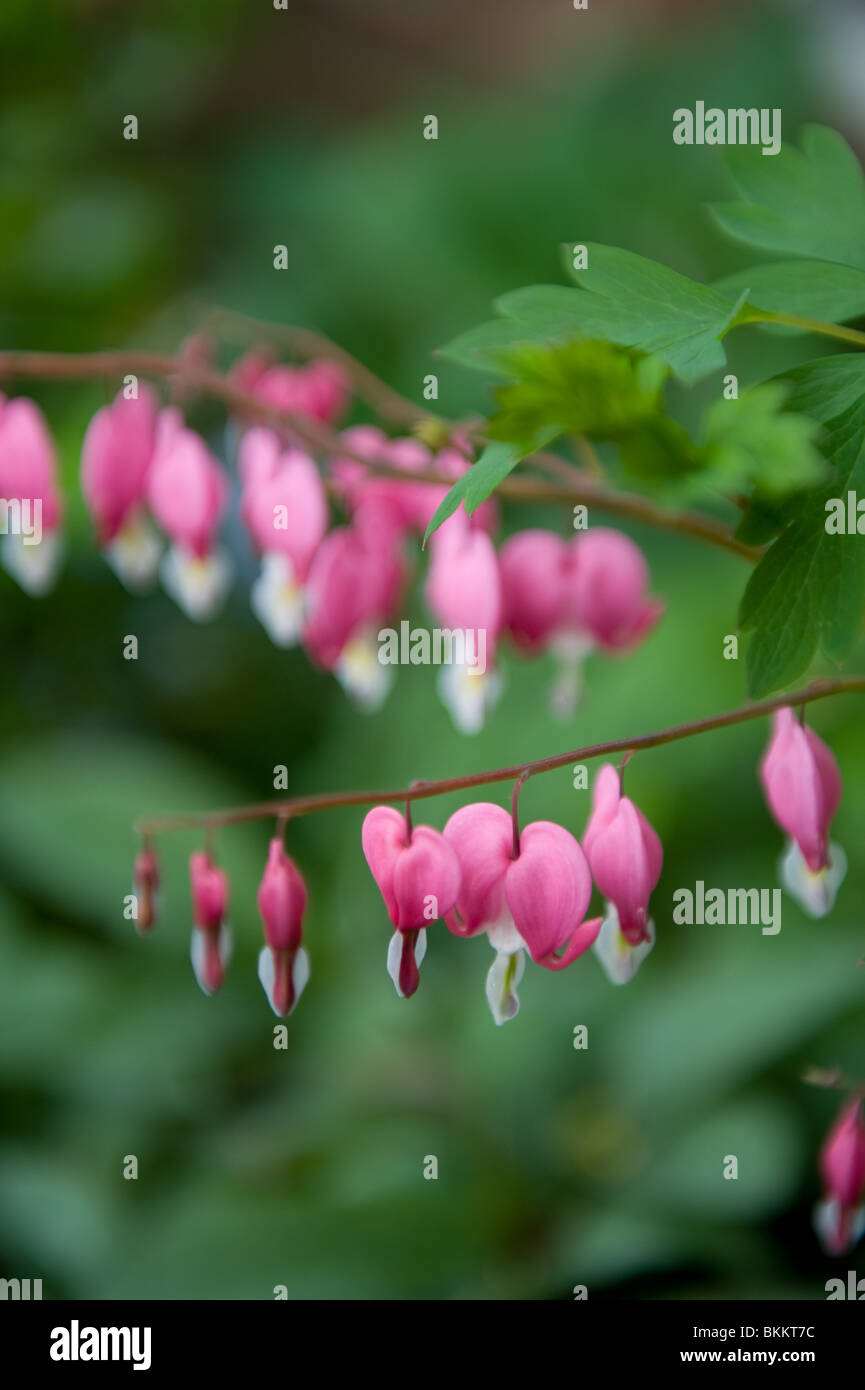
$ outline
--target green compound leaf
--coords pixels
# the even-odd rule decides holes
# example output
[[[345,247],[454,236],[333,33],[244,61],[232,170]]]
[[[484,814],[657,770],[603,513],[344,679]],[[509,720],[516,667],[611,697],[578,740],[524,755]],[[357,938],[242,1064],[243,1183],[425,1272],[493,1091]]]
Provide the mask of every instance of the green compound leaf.
[[[714,288],[723,295],[733,298],[744,292],[750,305],[767,311],[838,323],[865,315],[865,271],[847,266],[825,261],[815,261],[805,265],[800,261],[784,261],[750,268],[715,282]]]
[[[860,536],[832,534],[826,531],[826,502],[833,497],[845,498],[849,489],[865,497],[865,357],[843,355],[812,362],[787,374],[794,387],[787,407],[804,413],[825,426],[821,447],[834,468],[830,483],[807,492],[793,507],[791,523],[759,563],[746,588],[740,611],[740,627],[751,634],[747,655],[748,693],[755,698],[786,685],[805,670],[819,649],[832,661],[842,661],[860,630],[865,602],[865,547]]]
[[[440,354],[463,365],[508,377],[507,354],[526,344],[564,344],[582,339],[602,340],[660,358],[681,380],[692,382],[725,365],[725,353],[720,340],[736,320],[745,302],[745,294],[727,294],[700,284],[653,261],[620,249],[591,243],[586,246],[587,269],[573,270],[573,248],[568,248],[567,264],[580,289],[551,285],[530,286],[508,293],[495,303],[501,318],[481,325],[456,338]]]
[[[736,320],[747,296],[743,293],[733,298],[692,280],[656,262],[624,250],[590,243],[586,247],[586,269],[574,269],[574,247],[567,248],[567,269],[582,290],[571,302],[572,312],[586,335],[599,337],[661,357],[683,381],[694,381],[725,364],[725,353],[720,340]],[[526,300],[533,292],[528,290],[507,296],[498,305],[505,312],[526,317]]]
[[[708,410],[705,420],[705,440],[702,452],[703,464],[710,481],[724,492],[741,492],[756,488],[768,503],[816,484],[826,476],[827,466],[816,445],[821,426],[809,416],[783,409],[792,389],[788,382],[772,381],[751,389],[735,400],[719,400]]]
[[[755,146],[732,147],[726,160],[742,201],[715,205],[711,211],[722,230],[735,239],[760,249],[785,255],[807,257],[865,269],[865,180],[857,158],[842,136],[830,128],[812,124],[803,129],[801,151],[786,144],[776,156],[766,156]]]

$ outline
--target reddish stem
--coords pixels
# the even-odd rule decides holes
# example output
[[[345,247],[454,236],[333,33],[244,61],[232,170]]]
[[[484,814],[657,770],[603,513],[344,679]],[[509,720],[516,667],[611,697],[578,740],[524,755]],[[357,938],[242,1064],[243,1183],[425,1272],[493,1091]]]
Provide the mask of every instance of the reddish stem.
[[[818,680],[802,690],[768,699],[733,711],[684,724],[656,733],[605,742],[517,765],[459,777],[414,784],[408,789],[376,791],[358,791],[318,794],[281,801],[260,803],[208,813],[146,818],[137,823],[136,830],[141,835],[184,829],[232,824],[284,815],[300,816],[322,810],[364,805],[389,804],[426,798],[555,770],[573,763],[621,752],[644,750],[765,716],[781,708],[818,700],[839,694],[865,691],[865,674]]]

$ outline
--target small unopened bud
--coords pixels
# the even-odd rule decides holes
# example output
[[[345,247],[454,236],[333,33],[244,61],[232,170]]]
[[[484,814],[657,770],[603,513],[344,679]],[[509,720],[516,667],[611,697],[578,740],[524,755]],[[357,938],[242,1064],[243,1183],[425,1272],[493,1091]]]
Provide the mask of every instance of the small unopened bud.
[[[861,1099],[857,1097],[843,1107],[825,1141],[820,1154],[820,1169],[826,1193],[815,1214],[815,1227],[827,1253],[839,1255],[852,1248],[865,1230],[865,1211],[861,1204],[865,1190],[865,1124]]]
[[[190,857],[190,877],[192,890],[194,927],[191,943],[191,958],[197,981],[204,992],[210,996],[221,988],[231,949],[230,931],[224,921],[229,895],[229,885],[227,875],[211,861],[207,853],[199,850]]]
[[[153,850],[148,847],[142,849],[135,858],[133,870],[133,879],[137,900],[136,928],[142,935],[152,931],[156,918],[157,896],[159,887],[159,870],[157,858]]]
[[[276,836],[270,843],[268,860],[258,892],[258,905],[263,924],[266,944],[259,957],[258,975],[271,1006],[278,1016],[285,1017],[293,1010],[309,978],[309,964],[307,954],[301,945],[303,916],[307,900],[306,888],[300,872],[285,851],[280,838]]]

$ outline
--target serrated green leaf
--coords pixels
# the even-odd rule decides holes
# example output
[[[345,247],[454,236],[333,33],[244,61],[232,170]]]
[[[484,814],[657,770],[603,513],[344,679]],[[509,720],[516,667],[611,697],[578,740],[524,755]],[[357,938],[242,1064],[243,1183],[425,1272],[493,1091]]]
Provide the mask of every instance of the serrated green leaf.
[[[661,357],[683,381],[693,381],[725,365],[726,357],[720,340],[735,320],[744,303],[745,295],[733,299],[651,260],[621,249],[590,243],[586,245],[587,269],[573,269],[573,247],[567,247],[566,263],[580,290],[567,301],[567,311],[585,336],[604,338]],[[525,321],[537,291],[524,289],[497,302],[501,311]],[[565,302],[559,300],[559,313],[566,312]]]
[[[789,314],[831,322],[842,322],[865,315],[865,271],[833,262],[815,261],[808,264],[793,260],[752,267],[715,282],[713,287],[720,293],[731,298],[745,292],[750,305],[772,312]]]
[[[809,491],[796,505],[791,524],[760,561],[746,589],[740,611],[740,626],[751,633],[747,656],[749,694],[757,697],[786,685],[805,670],[819,648],[833,661],[842,660],[860,630],[865,599],[865,552],[859,536],[828,534],[826,527],[826,500],[853,490],[865,497],[865,357],[837,356],[810,363],[787,374],[794,387],[788,407],[806,413],[826,427],[822,448],[834,467],[831,484]]]
[[[521,345],[538,341],[537,336],[513,319],[497,319],[479,325],[465,332],[437,351],[437,355],[463,366],[507,379],[508,375],[497,360],[503,351],[517,348]]]
[[[765,157],[757,146],[731,147],[727,162],[742,201],[716,205],[711,210],[720,227],[730,236],[762,250],[835,262],[865,270],[865,180],[856,156],[841,135],[825,126],[811,125],[803,129],[801,151],[786,144],[776,156]]]

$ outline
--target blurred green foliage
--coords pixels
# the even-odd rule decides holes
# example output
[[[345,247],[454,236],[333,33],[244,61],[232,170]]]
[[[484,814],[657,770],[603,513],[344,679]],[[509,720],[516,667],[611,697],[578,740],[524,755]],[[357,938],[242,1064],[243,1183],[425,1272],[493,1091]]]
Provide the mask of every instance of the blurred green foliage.
[[[517,1021],[496,1030],[483,1000],[489,947],[434,930],[418,996],[399,1002],[385,973],[387,920],[360,851],[360,812],[330,812],[292,825],[289,845],[308,879],[312,981],[289,1025],[289,1051],[273,1050],[273,1019],[254,974],[260,934],[254,899],[269,828],[242,826],[221,834],[218,851],[231,876],[235,956],[223,994],[205,1000],[189,968],[188,834],[165,838],[161,924],[145,942],[121,918],[139,813],[207,808],[270,795],[274,764],[287,763],[293,792],[388,784],[476,770],[670,724],[742,702],[742,665],[720,659],[743,580],[743,562],[678,538],[636,531],[669,610],[658,632],[627,662],[591,660],[586,704],[566,727],[548,714],[549,663],[505,660],[506,696],[484,732],[471,742],[456,735],[423,668],[405,668],[384,711],[365,718],[299,653],[276,652],[248,612],[249,559],[227,613],[212,626],[193,628],[162,594],[130,599],[91,545],[75,481],[81,434],[103,391],[61,384],[36,391],[59,440],[68,500],[69,558],[58,591],[36,603],[2,580],[0,716],[0,1257],[3,1274],[44,1278],[46,1297],[270,1298],[277,1283],[301,1298],[568,1298],[578,1282],[594,1296],[820,1298],[832,1269],[810,1231],[817,1147],[836,1104],[797,1079],[810,1063],[864,1072],[862,984],[865,776],[860,707],[853,698],[820,704],[812,722],[836,750],[846,781],[835,833],[852,861],[833,916],[813,924],[785,899],[782,933],[672,926],[671,893],[679,885],[773,885],[780,842],[755,779],[766,728],[754,723],[638,756],[629,767],[629,790],[664,838],[666,866],[653,902],[659,943],[633,984],[614,990],[592,958],[557,976],[529,967]],[[739,252],[722,245],[699,206],[731,192],[712,152],[673,147],[670,114],[688,92],[725,104],[783,105],[785,124],[817,117],[792,16],[738,10],[738,24],[634,47],[609,35],[598,63],[560,52],[527,92],[481,90],[428,80],[421,93],[359,124],[293,106],[258,119],[222,81],[255,40],[284,44],[286,89],[291,87],[290,42],[238,1],[133,7],[33,6],[5,4],[0,29],[10,68],[0,127],[6,159],[0,172],[0,326],[4,346],[81,349],[123,344],[172,346],[212,304],[320,327],[416,399],[434,348],[482,317],[491,299],[515,285],[558,278],[559,243],[578,236],[627,246],[707,282],[739,269]],[[522,812],[582,830],[589,800],[565,770],[530,782]],[[808,356],[804,342],[761,333],[729,343],[743,383]],[[485,404],[472,376],[442,362],[440,408],[451,417]],[[713,382],[680,393],[683,414],[696,421],[717,390]],[[568,523],[560,513],[507,513],[506,526]],[[222,416],[203,402],[192,417],[222,445]],[[440,141],[423,143],[419,123],[429,108],[440,114]],[[123,143],[120,118],[138,112],[142,138]],[[274,243],[289,244],[291,273],[272,271]],[[460,802],[451,796],[426,808],[437,826]],[[122,637],[139,635],[140,660],[122,661]],[[739,1181],[720,1178],[727,1153],[739,1155]],[[139,1181],[122,1180],[125,1154],[140,1158]],[[421,1178],[427,1154],[439,1157],[438,1182]],[[587,1052],[571,1045],[579,1023],[590,1028]]]

